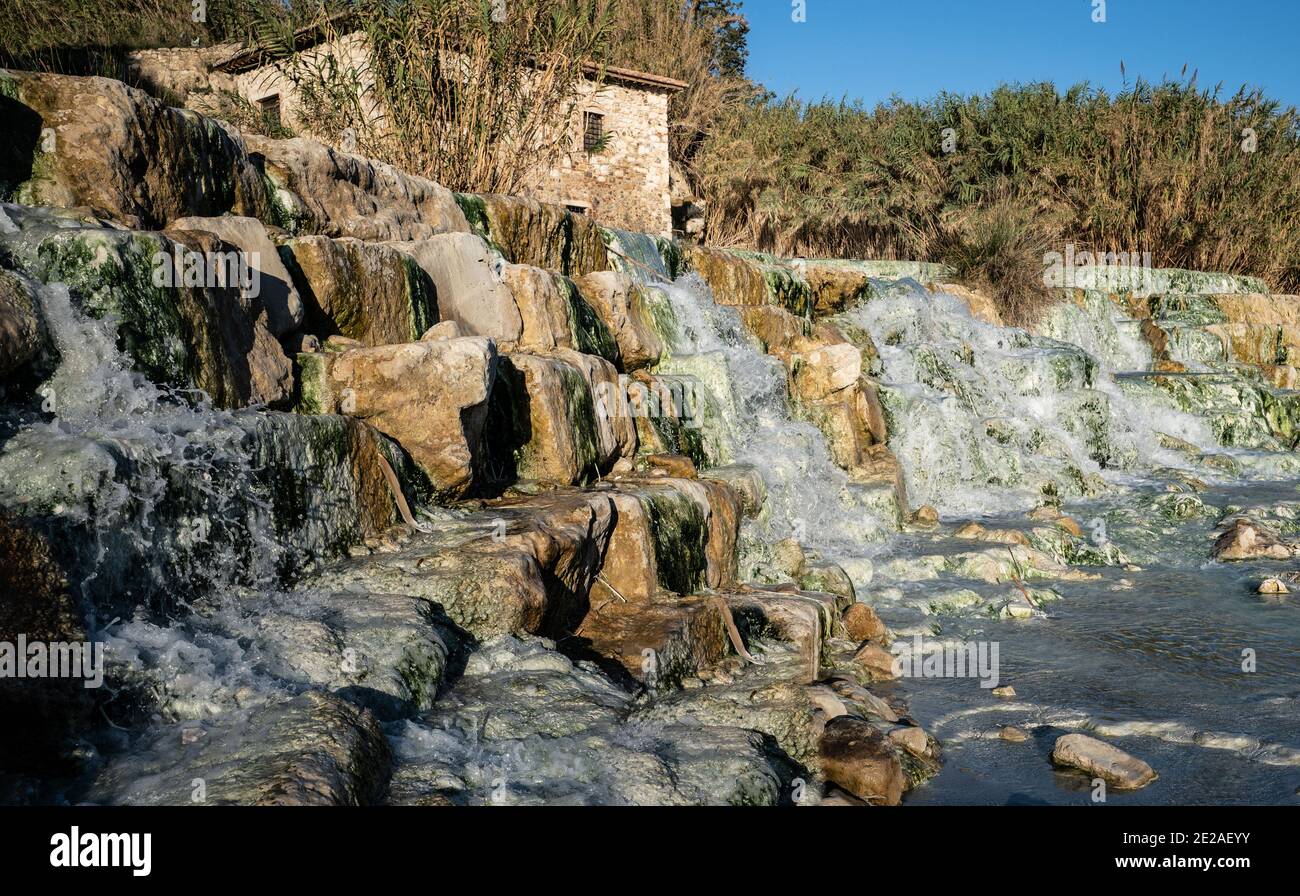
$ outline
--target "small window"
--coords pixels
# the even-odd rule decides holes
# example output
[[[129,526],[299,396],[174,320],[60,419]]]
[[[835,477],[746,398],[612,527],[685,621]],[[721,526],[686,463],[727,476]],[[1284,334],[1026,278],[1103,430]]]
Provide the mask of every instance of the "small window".
[[[604,115],[593,112],[584,112],[584,129],[583,136],[584,150],[588,153],[596,153],[602,151],[606,144],[606,135],[604,129]]]
[[[257,104],[265,121],[272,125],[277,127],[281,125],[281,103],[279,94],[273,94],[258,100]]]

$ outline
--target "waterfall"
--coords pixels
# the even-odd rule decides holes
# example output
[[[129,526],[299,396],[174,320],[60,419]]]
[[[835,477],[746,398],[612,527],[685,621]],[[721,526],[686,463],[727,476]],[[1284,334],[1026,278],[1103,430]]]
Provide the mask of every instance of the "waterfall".
[[[738,462],[752,465],[765,480],[768,496],[764,515],[747,525],[747,534],[756,541],[772,542],[792,535],[828,553],[860,553],[863,543],[879,539],[897,527],[879,507],[878,497],[869,489],[851,482],[847,474],[833,462],[824,435],[815,426],[792,416],[783,362],[765,353],[745,328],[736,310],[716,303],[707,285],[696,273],[657,286],[671,301],[677,324],[671,336],[670,357],[659,366],[666,371],[712,367],[718,371],[710,380],[724,385],[725,394],[715,395],[730,429],[731,456]]]
[[[1048,498],[1078,498],[1101,494],[1130,476],[1159,467],[1188,467],[1187,457],[1162,446],[1161,435],[1174,438],[1205,452],[1223,451],[1203,419],[1147,396],[1120,388],[1116,374],[1150,365],[1150,351],[1136,344],[1124,321],[1102,304],[1059,310],[1047,330],[1062,338],[1034,335],[1018,328],[994,326],[974,319],[960,298],[929,292],[907,281],[878,289],[882,296],[843,314],[840,320],[869,332],[880,354],[882,394],[890,427],[890,445],[901,460],[911,502],[931,504],[946,514],[972,514],[1030,508]]]
[[[55,284],[37,288],[42,310],[59,361],[55,372],[38,390],[44,418],[22,428],[0,448],[0,501],[29,517],[42,519],[77,551],[78,586],[87,599],[95,590],[114,591],[119,587],[141,599],[201,593],[232,582],[263,583],[273,580],[282,551],[271,530],[265,495],[254,483],[244,442],[248,434],[234,414],[214,410],[202,395],[180,394],[159,388],[134,371],[118,348],[114,321],[91,319],[75,307],[66,286]]]

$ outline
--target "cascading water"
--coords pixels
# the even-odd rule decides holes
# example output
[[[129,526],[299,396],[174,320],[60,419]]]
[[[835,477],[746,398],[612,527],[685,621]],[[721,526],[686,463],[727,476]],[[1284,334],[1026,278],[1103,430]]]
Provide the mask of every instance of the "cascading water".
[[[713,391],[728,430],[729,459],[755,465],[768,485],[768,515],[745,530],[755,544],[797,533],[803,543],[841,562],[898,638],[953,644],[994,641],[1001,645],[1001,683],[1016,686],[1019,698],[999,701],[974,680],[902,681],[907,698],[952,750],[943,773],[912,798],[920,802],[1069,800],[1070,779],[1055,776],[1036,750],[1013,751],[996,733],[1000,725],[1020,724],[1048,743],[1065,731],[1096,729],[1178,779],[1127,798],[1140,802],[1289,802],[1300,762],[1296,664],[1300,627],[1289,599],[1267,603],[1250,593],[1268,567],[1207,563],[1216,519],[1243,510],[1289,534],[1300,531],[1299,469],[1291,451],[1243,449],[1221,443],[1209,419],[1147,384],[1153,356],[1132,322],[1100,292],[1051,308],[1035,334],[976,321],[960,298],[931,293],[912,280],[874,282],[874,298],[836,318],[842,330],[864,330],[876,345],[891,448],[901,460],[912,506],[930,502],[948,519],[977,517],[1009,534],[998,544],[955,540],[948,531],[895,534],[853,496],[855,485],[832,463],[821,432],[791,417],[782,364],[759,351],[733,309],[715,305],[702,281],[694,275],[657,285],[672,305],[676,324],[661,371],[693,373]],[[1057,537],[1022,514],[1047,502],[1084,520],[1085,542],[1066,558]],[[1028,622],[1008,610],[1025,577],[1041,581]],[[1268,652],[1270,667],[1242,676],[1242,650]],[[1064,568],[1056,560],[1101,565]]]
[[[265,492],[254,482],[244,442],[247,435],[234,415],[214,410],[204,399],[164,391],[133,371],[118,349],[112,320],[92,320],[75,308],[65,286],[56,284],[38,289],[44,317],[60,359],[54,373],[38,390],[47,420],[28,421],[0,448],[0,498],[28,515],[47,518],[71,540],[84,542],[81,588],[87,598],[101,576],[142,600],[200,593],[230,583],[263,584],[273,579],[282,549],[272,535]]]
[[[794,535],[833,556],[860,552],[865,543],[877,540],[894,529],[893,509],[877,490],[856,484],[833,462],[823,434],[815,426],[792,416],[784,363],[764,352],[745,328],[735,309],[716,304],[707,286],[699,276],[691,273],[671,283],[656,284],[673,307],[675,326],[669,335],[670,355],[658,365],[661,372],[692,373],[701,379],[714,395],[727,426],[731,460],[752,465],[764,479],[768,496],[765,511],[746,532],[754,543],[770,542]]]
[[[1062,732],[1093,729],[1146,759],[1169,779],[1125,798],[1137,802],[1293,802],[1300,751],[1298,715],[1300,622],[1290,597],[1270,600],[1254,593],[1258,581],[1279,571],[1276,563],[1211,564],[1208,553],[1218,520],[1242,512],[1294,538],[1299,507],[1296,455],[1286,450],[1249,450],[1221,444],[1207,409],[1183,405],[1149,383],[1152,358],[1130,321],[1100,293],[1057,306],[1038,324],[1041,335],[980,323],[955,297],[931,294],[910,281],[876,283],[876,298],[842,315],[837,323],[869,332],[879,352],[891,447],[900,458],[912,504],[931,503],[949,520],[977,518],[1008,533],[1001,544],[952,538],[951,532],[901,534],[875,553],[875,579],[856,584],[902,641],[928,637],[932,644],[1000,644],[1000,684],[1015,687],[1017,697],[999,700],[972,679],[904,680],[900,685],[920,717],[930,717],[949,754],[943,773],[914,796],[915,802],[1086,801],[1092,796],[1042,762],[1042,749],[1023,749],[998,737],[999,726],[1017,724],[1047,748]],[[1058,542],[1047,527],[1026,520],[1024,510],[1054,502],[1083,522],[1091,547],[1103,549],[1081,575],[1034,571],[1032,558],[1010,552],[1016,538],[1049,551]],[[1025,622],[1005,609],[1019,600],[1019,583],[1032,575],[1052,587],[1036,591],[1040,607]]]

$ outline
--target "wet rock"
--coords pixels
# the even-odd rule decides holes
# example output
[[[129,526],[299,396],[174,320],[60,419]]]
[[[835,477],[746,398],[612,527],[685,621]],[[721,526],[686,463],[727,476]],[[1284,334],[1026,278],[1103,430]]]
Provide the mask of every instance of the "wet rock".
[[[799,317],[810,318],[813,304],[812,295],[807,283],[794,268],[771,256],[691,245],[683,247],[683,254],[691,269],[699,273],[708,284],[718,304],[734,306],[759,306],[767,304],[783,307]]]
[[[489,446],[489,462],[497,467],[498,478],[539,480],[565,485],[593,480],[603,463],[612,463],[608,443],[603,443],[596,415],[596,409],[586,372],[558,357],[544,357],[516,352],[503,357],[498,369],[487,428],[495,436]]]
[[[727,461],[730,452],[725,419],[711,391],[695,375],[651,374],[639,369],[629,377],[620,377],[620,384],[625,385],[626,400],[622,405],[612,404],[623,414],[631,417],[636,427],[639,450],[644,454],[679,454],[690,457],[699,471]]]
[[[860,350],[848,342],[819,346],[806,353],[794,367],[793,378],[796,394],[804,400],[815,401],[827,398],[855,384],[862,373],[862,358]]]
[[[632,722],[693,728],[706,727],[741,728],[765,733],[771,737],[785,754],[797,762],[809,765],[815,762],[820,727],[817,710],[801,685],[780,679],[783,671],[790,667],[749,667],[731,684],[713,683],[704,688],[661,695],[657,702],[634,714]]]
[[[432,280],[410,255],[379,243],[369,243],[350,238],[337,239],[321,236],[300,236],[287,240],[279,249],[303,298],[306,311],[305,328],[323,339],[338,333],[370,346],[404,343],[424,337],[438,319],[437,297]],[[443,331],[456,326],[455,336],[463,335],[453,320],[442,322]]]
[[[937,527],[939,522],[939,517],[937,511],[932,506],[924,505],[917,509],[911,514],[910,521],[911,525],[923,529],[931,529]]]
[[[511,290],[502,279],[500,258],[477,236],[471,233],[443,233],[413,242],[393,242],[391,247],[412,256],[436,286],[438,315],[442,320],[454,320],[466,336],[491,336],[503,350],[518,344],[523,331],[523,322]]]
[[[846,607],[852,604],[856,599],[856,591],[848,574],[839,564],[821,560],[806,560],[797,578],[800,590],[824,592],[836,595]]]
[[[471,656],[464,675],[420,724],[409,723],[393,740],[400,763],[392,783],[392,802],[425,804],[439,800],[457,804],[772,805],[793,773],[765,744],[760,731],[734,725],[680,724],[637,713],[624,725],[631,706],[630,695],[588,662],[573,663],[538,641],[504,637],[491,640]],[[702,696],[715,687],[690,691]]]
[[[473,480],[488,412],[487,400],[494,381],[497,360],[492,341],[480,338],[451,339],[299,355],[302,374],[301,410],[315,414],[341,413],[363,420],[398,441],[427,475],[440,495],[454,497],[465,493]]]
[[[36,286],[26,278],[15,272],[0,270],[0,384],[12,373],[39,356],[45,345],[44,326],[35,292]]]
[[[1013,698],[1018,696],[1013,686],[1000,686],[1002,687],[993,688],[991,692],[993,696],[1000,698]]]
[[[382,451],[404,480],[413,484],[419,477],[383,437],[361,422],[340,417],[248,412],[212,419],[182,415],[163,421],[185,445],[185,452],[158,451],[158,444],[147,439],[65,434],[55,442],[20,434],[0,449],[0,492],[3,502],[44,525],[59,546],[71,583],[95,582],[87,595],[103,618],[130,614],[136,605],[158,599],[171,604],[214,581],[275,581],[298,574],[304,567],[341,556],[347,548],[391,526],[397,515],[379,460]],[[148,484],[148,503],[122,502],[116,496]],[[139,525],[147,526],[151,538],[139,538]]]
[[[240,251],[242,262],[248,266],[257,286],[257,295],[267,314],[267,324],[273,335],[279,337],[298,329],[304,321],[304,309],[301,297],[281,259],[278,249],[269,237],[263,224],[255,218],[236,216],[215,217],[182,217],[171,222],[168,229],[172,231],[203,231],[211,233]]]
[[[17,202],[32,205],[93,208],[98,214],[133,228],[160,228],[178,217],[227,213],[265,217],[271,207],[262,176],[240,137],[223,124],[190,111],[172,108],[138,90],[111,79],[9,71],[0,76],[0,116],[12,124],[14,170],[0,172],[0,179]]]
[[[91,802],[136,805],[365,805],[381,801],[390,775],[391,750],[379,725],[370,713],[339,698],[313,690],[285,702],[267,704],[248,711],[239,711],[202,723],[203,736],[186,743],[181,730],[193,728],[193,723],[163,727],[130,753],[112,762],[93,784],[87,797]]]
[[[705,279],[718,303],[733,306],[760,306],[769,304],[769,292],[761,270],[757,265],[736,255],[720,250],[691,245],[684,250],[689,265]]]
[[[697,479],[698,475],[694,462],[688,457],[672,454],[649,454],[641,457],[655,475],[662,475],[685,479]]]
[[[1025,742],[1028,738],[1028,734],[1018,727],[1008,725],[999,729],[998,736],[1004,741],[1012,743],[1020,743]]]
[[[308,590],[242,603],[238,610],[249,615],[241,634],[252,639],[269,674],[293,683],[327,689],[372,711],[381,720],[395,719],[431,708],[458,640],[451,625],[430,601],[403,595],[319,592]]]
[[[837,611],[837,598],[833,595],[812,592],[759,590],[750,588],[724,597],[735,615],[738,624],[751,631],[762,632],[793,645],[800,651],[804,668],[802,673],[795,673],[794,678],[806,684],[820,679],[829,652],[830,640]]]
[[[316,233],[332,237],[353,237],[367,241],[424,240],[441,233],[469,231],[469,225],[450,191],[432,181],[405,173],[384,163],[345,153],[306,138],[280,140],[251,135],[246,138],[250,155],[261,165],[270,186],[271,207],[268,221],[294,234]]]
[[[522,197],[495,195],[458,194],[457,199],[475,231],[515,264],[535,266],[573,277],[610,268],[605,241],[597,224],[589,216],[572,214],[562,207]]]
[[[687,595],[707,586],[711,576],[715,582],[721,582],[728,550],[734,553],[735,531],[723,531],[729,516],[724,507],[716,526],[710,496],[724,497],[724,492],[711,493],[680,479],[627,483],[611,494],[619,519],[606,554],[598,590],[608,590],[630,601],[644,601],[661,590]]]
[[[313,577],[312,586],[321,590],[408,595],[442,606],[450,620],[479,639],[505,633],[539,633],[570,636],[590,608],[589,593],[607,550],[616,520],[613,502],[606,493],[559,491],[536,497],[501,501],[486,510],[454,523],[444,523],[435,534],[417,536],[394,552],[341,561]]]
[[[293,391],[292,363],[271,331],[262,299],[229,280],[210,280],[209,259],[234,259],[236,249],[210,233],[189,232],[157,233],[42,223],[5,238],[19,266],[31,277],[44,283],[66,283],[82,309],[93,317],[113,316],[117,322],[119,344],[139,371],[155,383],[180,388],[198,387],[208,394],[217,406],[229,408],[255,404],[282,405]],[[204,262],[189,268],[200,276],[187,280],[186,269],[194,258]]]
[[[889,741],[895,744],[914,756],[919,757],[926,757],[929,753],[929,740],[925,730],[919,727],[900,726],[889,729],[886,735]]]
[[[1030,539],[1024,532],[1014,529],[989,529],[979,523],[971,521],[964,524],[955,531],[954,537],[987,542],[1006,544],[1014,544],[1028,547],[1031,543]]]
[[[284,413],[246,417],[244,443],[258,485],[269,497],[269,506],[257,512],[269,515],[265,521],[284,548],[278,561],[285,575],[296,576],[306,568],[344,555],[349,547],[371,539],[401,521],[392,490],[383,469],[384,461],[396,472],[411,506],[430,497],[431,485],[408,459],[374,428],[357,419],[340,416],[310,416]]]
[[[655,325],[651,303],[646,288],[629,275],[614,272],[602,271],[581,276],[575,281],[581,294],[612,335],[617,345],[623,371],[631,371],[652,366],[658,362],[665,349]]]
[[[842,676],[834,676],[827,681],[828,685],[849,707],[852,713],[870,719],[878,719],[892,724],[901,721],[898,713],[887,701],[863,687],[855,681]]]
[[[845,612],[843,616],[843,623],[849,637],[859,642],[870,641],[883,644],[887,633],[886,627],[872,607],[864,603],[853,603]]]
[[[842,716],[828,721],[818,747],[818,757],[821,770],[827,779],[856,797],[877,805],[898,805],[905,787],[905,780],[901,763],[887,743],[885,737],[873,725],[852,716]]]
[[[620,405],[608,398],[621,392],[622,382],[614,364],[602,357],[568,349],[555,349],[552,355],[577,370],[583,377],[594,400],[593,406],[598,440],[598,464],[603,469],[609,469],[620,460],[632,458],[636,454],[638,443],[636,422],[629,414],[623,413]]]
[[[28,656],[17,653],[20,635],[27,644],[81,644],[87,640],[82,608],[72,594],[66,576],[46,538],[24,521],[0,507],[0,641],[12,652],[1,665],[8,665],[0,679],[0,712],[7,721],[0,731],[0,766],[8,770],[38,769],[62,771],[69,738],[80,734],[90,721],[92,692],[81,678],[18,678],[14,665],[28,663]]]
[[[1290,547],[1279,542],[1274,534],[1262,526],[1246,519],[1238,518],[1230,523],[1216,540],[1211,553],[1213,559],[1223,562],[1258,559],[1284,560],[1293,556],[1293,551]]]
[[[730,649],[723,618],[715,599],[660,597],[629,604],[614,598],[595,605],[578,630],[579,637],[589,642],[591,650],[618,662],[631,677],[654,689],[677,687],[685,677],[692,676],[726,656]]]
[[[872,291],[870,276],[866,271],[831,262],[816,260],[800,260],[798,266],[802,275],[806,280],[813,297],[815,313],[820,316],[838,313],[854,307],[870,298]]]
[[[1103,778],[1106,782],[1117,789],[1140,789],[1158,777],[1150,766],[1113,746],[1085,735],[1075,733],[1063,736],[1056,741],[1051,758],[1055,764],[1079,769],[1091,775]]]
[[[822,684],[806,686],[805,691],[809,699],[818,710],[825,714],[827,719],[830,719],[849,714],[850,711],[845,701],[829,686]]]
[[[807,321],[797,317],[782,308],[765,305],[743,306],[737,309],[745,328],[757,338],[764,351],[783,359],[791,355],[797,342],[808,335]]]
[[[699,483],[687,480],[669,479],[630,483],[613,495],[620,521],[611,543],[601,582],[631,600],[643,599],[661,589],[685,595],[706,587],[716,588],[734,585],[736,570],[736,545],[739,529],[739,497],[722,483]]]
[[[868,642],[860,647],[853,657],[853,662],[869,673],[873,680],[889,680],[897,677],[894,667],[895,656],[879,644]]]
[[[1289,593],[1289,589],[1283,581],[1275,577],[1271,577],[1262,581],[1257,590],[1261,594],[1285,594]]]
[[[996,304],[987,294],[960,284],[948,282],[927,283],[926,288],[933,293],[951,295],[961,300],[967,307],[973,318],[998,327],[1004,326]]]
[[[761,510],[766,500],[766,484],[758,470],[747,464],[733,464],[709,468],[699,473],[702,477],[727,483],[740,497],[743,516],[750,517],[757,515]],[[812,587],[807,590],[832,590],[834,589]]]
[[[791,577],[797,577],[803,569],[806,561],[804,550],[796,538],[785,538],[773,546],[773,561],[779,570]]]

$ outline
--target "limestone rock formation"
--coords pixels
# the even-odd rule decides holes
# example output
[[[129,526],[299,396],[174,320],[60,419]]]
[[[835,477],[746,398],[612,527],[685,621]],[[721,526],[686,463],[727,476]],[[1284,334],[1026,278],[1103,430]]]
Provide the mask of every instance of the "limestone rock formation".
[[[38,301],[35,294],[35,284],[18,273],[0,270],[0,381],[41,354],[44,344],[44,328]]]
[[[424,240],[441,233],[469,231],[469,226],[451,191],[427,179],[401,172],[389,165],[336,150],[307,138],[280,140],[250,135],[247,139],[248,153],[264,172],[269,184],[269,222],[296,234],[317,233],[333,237],[351,237],[372,241]]]
[[[610,269],[604,238],[597,224],[586,215],[576,215],[559,206],[539,202],[529,198],[497,195],[457,194],[457,199],[474,230],[513,263],[540,267],[571,277]]]
[[[522,319],[522,331],[518,345],[521,350],[544,353],[558,349],[568,349],[602,358],[617,365],[620,360],[618,346],[606,325],[586,301],[572,280],[559,274],[532,266],[512,264],[504,267],[503,278],[512,293]]]
[[[827,779],[860,799],[879,805],[897,805],[901,800],[905,782],[901,762],[889,747],[885,737],[869,723],[853,716],[845,715],[829,720],[817,750],[821,768]]]
[[[302,300],[287,270],[281,260],[277,247],[270,239],[263,224],[256,219],[238,216],[215,217],[182,217],[170,222],[169,231],[206,231],[238,249],[241,254],[241,262],[249,267],[250,280],[267,314],[267,324],[273,335],[281,337],[299,328],[305,319]]]
[[[663,353],[663,344],[653,322],[651,308],[644,288],[629,275],[607,271],[588,274],[580,277],[576,281],[580,291],[612,334],[617,344],[623,371],[631,371],[655,365]]]
[[[496,375],[497,355],[490,339],[467,337],[458,339],[414,342],[395,345],[356,348],[299,355],[302,372],[302,410],[316,414],[342,413],[366,421],[401,444],[429,478],[440,495],[462,495],[472,484],[482,449],[483,428],[487,418],[487,403]]]
[[[203,781],[202,803],[221,805],[369,805],[382,800],[391,771],[391,752],[380,725],[370,713],[342,699],[317,691],[311,691],[284,702],[267,704],[233,717],[222,717],[210,723],[182,723],[163,729],[137,751],[111,764],[92,786],[90,797],[93,802],[141,805],[184,805],[194,803],[195,779]]]
[[[411,256],[384,244],[362,241],[352,238],[335,239],[322,236],[297,236],[286,241],[280,249],[304,302],[306,330],[322,339],[339,334],[371,346],[417,341],[438,321],[437,295],[433,282]]]
[[[0,192],[24,204],[66,207],[85,206],[130,228],[160,228],[182,216],[230,213],[265,218],[271,207],[261,172],[239,136],[224,125],[186,110],[172,108],[136,89],[110,79],[8,71],[0,74],[0,116],[14,127],[0,172]]]
[[[244,288],[238,277],[238,250],[209,232],[186,231],[167,234],[74,224],[68,221],[36,218],[17,233],[0,236],[20,268],[37,281],[66,283],[82,308],[95,317],[111,315],[117,320],[119,341],[139,371],[157,383],[183,389],[196,387],[206,392],[219,407],[239,407],[254,404],[283,405],[293,389],[292,365],[270,328],[270,317],[261,297]]]
[[[391,243],[392,247],[412,256],[435,284],[440,320],[455,320],[464,336],[491,336],[503,350],[517,346],[523,332],[523,322],[511,290],[502,279],[502,262],[482,240],[472,233],[443,233],[413,242]]]

